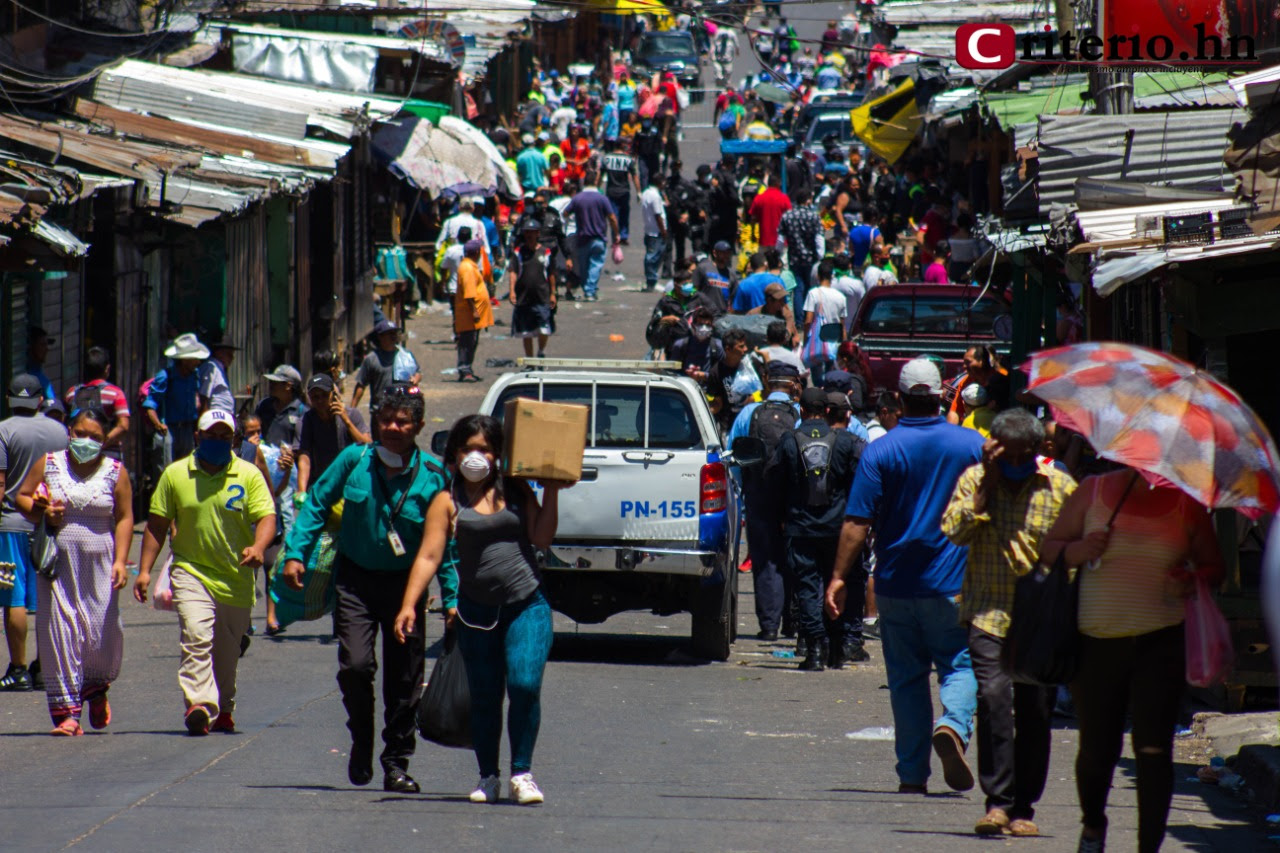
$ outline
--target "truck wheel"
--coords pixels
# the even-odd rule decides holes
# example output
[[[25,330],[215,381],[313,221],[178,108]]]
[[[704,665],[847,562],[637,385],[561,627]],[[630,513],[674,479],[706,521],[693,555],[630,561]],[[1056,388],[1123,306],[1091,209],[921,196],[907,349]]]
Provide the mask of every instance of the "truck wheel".
[[[737,606],[737,570],[730,567],[725,573],[727,582],[718,586],[698,589],[692,610],[692,627],[691,636],[693,653],[697,656],[716,661],[726,661],[729,657],[732,643],[736,636]]]

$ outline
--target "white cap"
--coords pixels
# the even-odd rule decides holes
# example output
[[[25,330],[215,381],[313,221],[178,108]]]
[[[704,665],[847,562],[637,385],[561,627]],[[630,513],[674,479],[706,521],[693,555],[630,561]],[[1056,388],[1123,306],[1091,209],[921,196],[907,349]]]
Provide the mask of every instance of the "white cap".
[[[915,396],[937,396],[941,394],[941,378],[938,368],[930,359],[919,357],[907,362],[901,370],[899,383],[900,389],[903,393]]]
[[[220,423],[228,425],[234,432],[235,428],[235,421],[232,415],[225,411],[218,409],[210,409],[202,414],[199,419],[197,425],[198,432],[204,432],[208,430],[213,426]]]
[[[969,407],[980,407],[986,405],[989,399],[988,393],[983,386],[975,382],[967,382],[963,388],[961,394],[962,399],[965,405]]]

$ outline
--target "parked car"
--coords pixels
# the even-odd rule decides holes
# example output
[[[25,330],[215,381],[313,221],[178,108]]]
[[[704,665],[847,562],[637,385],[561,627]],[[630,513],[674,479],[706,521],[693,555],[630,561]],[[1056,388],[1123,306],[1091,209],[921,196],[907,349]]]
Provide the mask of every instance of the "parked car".
[[[558,530],[552,546],[543,556],[544,589],[552,608],[581,623],[599,623],[623,611],[646,610],[662,615],[690,612],[693,653],[714,660],[726,660],[736,636],[740,497],[730,473],[716,424],[700,386],[678,373],[635,369],[582,369],[566,367],[503,375],[489,390],[479,410],[502,419],[506,402],[519,397],[591,406],[592,413],[581,481],[561,494]]]
[[[897,390],[900,370],[906,362],[920,355],[938,355],[944,363],[943,379],[955,375],[963,369],[962,356],[969,347],[980,344],[993,345],[999,352],[1007,348],[992,329],[998,318],[1009,315],[1009,303],[1004,296],[988,292],[975,285],[918,284],[874,287],[863,298],[850,332],[870,361],[875,387],[879,390]]]
[[[634,66],[642,72],[672,72],[682,87],[689,89],[690,102],[700,102],[706,94],[702,91],[700,56],[691,33],[687,31],[651,31],[643,34],[634,57]]]

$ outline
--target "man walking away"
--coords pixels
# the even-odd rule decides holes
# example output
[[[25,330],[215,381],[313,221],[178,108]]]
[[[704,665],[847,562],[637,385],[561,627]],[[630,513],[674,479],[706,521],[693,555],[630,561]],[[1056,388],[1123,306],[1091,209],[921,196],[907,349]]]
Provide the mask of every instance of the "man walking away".
[[[254,465],[232,455],[231,447],[236,425],[231,415],[216,408],[202,414],[198,423],[198,444],[192,457],[168,465],[156,486],[143,539],[139,570],[134,589],[135,599],[146,602],[151,573],[167,533],[173,527],[171,585],[181,631],[181,656],[178,680],[186,705],[185,725],[189,734],[202,737],[211,731],[234,732],[236,673],[255,598],[254,570],[260,566],[276,531],[275,506],[264,478]]]
[[[824,622],[823,596],[835,557],[844,506],[864,443],[845,430],[832,430],[826,420],[827,394],[819,388],[808,388],[800,395],[800,426],[781,435],[774,464],[775,486],[771,494],[784,505],[783,533],[796,603],[798,632],[804,657],[798,668],[809,671],[822,671],[827,665],[840,670],[846,661],[860,662],[870,659],[862,644],[861,608],[848,605],[838,617]],[[855,580],[850,584],[856,600],[862,585]]]
[[[636,161],[632,155],[623,151],[620,143],[613,141],[608,144],[608,151],[602,159],[606,196],[611,205],[618,223],[618,236],[623,245],[629,245],[630,221],[630,203],[631,191],[634,186],[637,197],[641,195],[642,189],[639,182]]]
[[[644,230],[644,270],[646,291],[654,291],[658,282],[659,268],[668,240],[668,225],[664,201],[660,187],[662,179],[659,173],[650,174],[649,184],[640,197]]]
[[[111,366],[109,352],[104,347],[92,347],[87,351],[84,363],[84,383],[71,388],[64,397],[69,415],[77,410],[93,408],[102,411],[112,423],[104,441],[102,453],[109,458],[122,459],[123,440],[130,428],[130,413],[127,396],[123,390],[107,381]]]
[[[528,218],[523,221],[522,244],[512,252],[509,268],[509,297],[514,308],[511,325],[511,336],[522,340],[525,357],[532,357],[534,338],[538,342],[537,357],[543,358],[549,337],[554,331],[554,315],[557,300],[553,256],[553,250],[542,245],[540,240],[541,226],[537,218]]]
[[[961,475],[942,518],[942,530],[956,545],[968,548],[959,617],[967,627],[969,648],[978,687],[977,724],[979,780],[986,797],[987,814],[974,826],[979,835],[1035,836],[1040,833],[1033,820],[1035,803],[1043,793],[1049,767],[1052,711],[1057,688],[1013,682],[1001,665],[1001,655],[1010,622],[1016,579],[1034,569],[1043,540],[1076,485],[1071,476],[1036,457],[1044,438],[1044,426],[1024,409],[1011,409],[996,415],[979,464],[969,467]]]
[[[794,309],[798,314],[804,305],[809,286],[812,267],[822,258],[825,248],[824,230],[818,210],[812,203],[812,192],[805,187],[796,191],[796,205],[783,214],[778,227],[779,234],[787,243],[788,266],[796,280]]]
[[[576,268],[582,278],[584,301],[598,302],[598,289],[599,279],[605,263],[608,240],[612,234],[614,242],[618,242],[619,224],[611,204],[595,186],[596,178],[593,172],[588,172],[582,190],[571,199],[563,213],[574,216],[576,227]]]
[[[781,189],[781,178],[775,173],[770,173],[767,180],[767,188],[755,195],[747,216],[759,225],[759,245],[762,249],[775,247],[778,241],[780,221],[785,214],[792,209],[792,201]]]
[[[148,420],[163,444],[163,466],[188,456],[193,451],[198,409],[199,366],[210,354],[193,333],[178,335],[162,354],[174,363],[158,372],[152,380],[143,407]]]
[[[28,612],[35,613],[37,605],[37,587],[35,570],[30,554],[30,536],[33,526],[17,509],[16,497],[32,466],[47,454],[65,449],[69,446],[66,430],[54,419],[37,415],[44,398],[44,387],[39,378],[31,374],[18,374],[8,388],[9,405],[14,415],[0,422],[0,530],[0,571],[12,584],[0,585],[0,606],[3,610],[5,635],[11,661],[0,683],[0,691],[28,691],[33,689],[33,675],[26,665],[26,645],[28,630]]]
[[[480,332],[493,324],[493,315],[487,283],[479,265],[482,246],[482,240],[473,238],[464,245],[465,256],[458,269],[458,289],[455,300],[454,315],[454,325],[456,336],[458,382],[477,382],[481,379],[473,373],[473,368]]]
[[[900,793],[927,793],[930,741],[941,760],[947,785],[956,790],[969,790],[974,779],[964,757],[977,701],[977,687],[970,661],[967,631],[960,621],[959,603],[966,551],[943,536],[940,519],[962,471],[981,459],[983,441],[976,432],[949,424],[939,415],[941,380],[937,367],[926,358],[916,358],[904,365],[899,379],[904,411],[897,427],[864,450],[851,488],[832,577],[825,598],[829,617],[836,618],[849,606],[847,579],[859,562],[870,528],[876,528],[876,595],[895,729],[895,747]],[[935,727],[928,677],[931,666],[937,669],[943,714]]]

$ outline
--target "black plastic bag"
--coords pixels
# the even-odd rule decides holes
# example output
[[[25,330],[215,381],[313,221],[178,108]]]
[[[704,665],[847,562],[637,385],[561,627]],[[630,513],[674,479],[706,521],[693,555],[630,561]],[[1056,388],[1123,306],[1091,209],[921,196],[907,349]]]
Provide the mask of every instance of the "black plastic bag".
[[[445,636],[444,651],[436,661],[423,691],[417,711],[417,727],[422,738],[446,747],[472,748],[470,713],[471,707],[469,684],[465,666],[456,638],[456,631],[451,631]]]
[[[1047,569],[1041,563],[1017,580],[1009,630],[1006,636],[1002,656],[1003,669],[1017,682],[1050,685],[1067,684],[1074,678],[1078,667],[1079,645],[1078,616],[1078,588],[1075,575],[1066,566],[1064,557],[1061,553],[1052,567]]]

